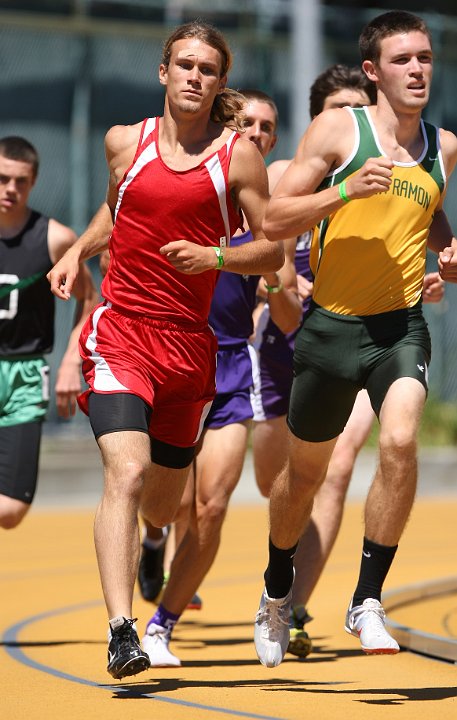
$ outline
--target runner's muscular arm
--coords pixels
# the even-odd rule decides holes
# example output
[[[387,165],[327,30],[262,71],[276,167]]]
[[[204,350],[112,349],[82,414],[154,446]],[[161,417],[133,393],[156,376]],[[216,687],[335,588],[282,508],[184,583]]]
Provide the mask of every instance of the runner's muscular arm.
[[[56,403],[58,414],[62,417],[67,418],[74,415],[76,410],[76,399],[81,390],[81,360],[79,350],[79,340],[82,329],[88,317],[100,300],[91,274],[86,264],[82,263],[77,277],[73,286],[72,293],[77,300],[73,320],[73,326],[68,341],[66,349],[57,372],[55,385]]]
[[[290,238],[284,241],[285,259],[284,264],[278,272],[270,274],[265,274],[259,282],[257,295],[269,304],[270,315],[272,320],[281,331],[286,334],[294,331],[299,326],[302,316],[303,307],[298,295],[297,277],[295,265],[296,238]],[[266,284],[272,287],[283,287],[279,292],[267,292]]]
[[[105,138],[105,152],[109,170],[109,181],[106,199],[95,214],[84,232],[59,260],[47,276],[51,286],[51,290],[59,299],[69,300],[78,272],[80,263],[85,260],[98,254],[108,247],[108,243],[113,227],[113,220],[117,199],[117,184],[133,158],[134,151],[140,130],[140,124],[133,126],[115,126],[108,131]]]
[[[86,230],[61,258],[47,275],[52,291],[56,297],[65,300],[69,299],[82,261],[100,253],[106,247],[113,227],[112,214],[108,205],[105,201],[101,206],[92,219]]]
[[[442,207],[439,209],[435,209],[427,241],[427,248],[438,254],[448,245],[452,243],[453,235],[446,213]]]
[[[297,236],[310,229],[327,216],[344,205],[337,186],[314,192],[326,175],[341,164],[350,154],[354,141],[354,128],[353,121],[347,110],[338,108],[325,111],[315,118],[301,140],[294,158],[279,182],[268,205],[263,225],[266,236],[271,240],[280,240],[286,237]],[[388,157],[368,158],[360,170],[347,180],[346,189],[347,196],[351,199],[367,197],[379,192],[385,192],[390,186],[393,163]]]
[[[430,227],[430,231],[428,239],[428,247],[438,254],[438,265],[440,274],[443,280],[451,282],[457,282],[457,240],[452,231],[443,208],[445,193],[443,193],[441,200],[436,210]],[[440,142],[447,178],[451,175],[455,168],[457,161],[457,138],[453,133],[440,129]]]
[[[58,368],[55,385],[56,403],[58,414],[62,417],[67,418],[74,415],[76,410],[76,397],[81,391],[81,381],[80,372],[81,362],[78,344],[80,333],[83,325],[87,318],[99,301],[99,297],[90,272],[85,264],[81,264],[71,292],[76,299],[76,304],[72,330],[70,334],[65,352]],[[77,240],[75,233],[69,228],[50,218],[48,230],[48,245],[50,257],[55,264],[64,254]]]
[[[267,168],[267,172],[269,181],[269,187],[270,195],[272,195],[280,179],[283,175],[291,163],[293,159],[283,159],[272,162]]]
[[[109,249],[105,249],[100,255],[99,261],[99,265],[100,271],[102,278],[104,278],[108,270],[110,260],[110,256]]]
[[[299,326],[302,316],[302,303],[299,297],[295,264],[296,237],[284,239],[285,262],[282,267],[277,273],[265,274],[259,283],[257,295],[264,301],[268,301],[271,319],[283,333],[293,332]],[[272,163],[267,169],[270,195],[274,190],[279,180],[292,160],[279,160]],[[265,284],[271,287],[277,287],[281,285],[283,289],[277,293],[267,292]]]
[[[224,252],[224,266],[220,269],[241,274],[261,274],[265,272],[274,272],[280,268],[284,261],[284,252],[282,244],[272,250],[271,244],[266,239],[261,227],[262,220],[268,199],[268,180],[264,162],[257,148],[249,140],[239,139],[234,145],[229,172],[229,185],[235,195],[238,206],[242,209],[255,242],[244,244],[240,246],[226,248]],[[217,259],[212,247],[203,247],[184,239],[167,243],[160,250],[177,270],[189,274],[196,274],[217,268]]]
[[[224,257],[224,270],[241,273],[260,274],[278,271],[284,263],[285,256],[282,244],[272,254],[270,245],[262,229],[262,222],[269,197],[268,184],[268,177],[264,161],[258,150],[250,141],[242,139],[235,143],[229,173],[229,182],[235,193],[236,200],[243,212],[253,237],[253,243],[248,243],[232,248],[228,248]]]

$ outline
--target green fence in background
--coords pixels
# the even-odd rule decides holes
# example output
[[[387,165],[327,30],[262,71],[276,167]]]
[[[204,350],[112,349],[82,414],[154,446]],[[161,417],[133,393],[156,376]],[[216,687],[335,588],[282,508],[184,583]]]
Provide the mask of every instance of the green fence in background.
[[[111,125],[137,122],[144,117],[160,113],[163,105],[163,93],[157,78],[163,40],[168,36],[172,24],[197,16],[211,21],[222,29],[230,42],[235,60],[229,83],[234,88],[257,87],[271,94],[277,100],[280,116],[280,138],[272,159],[291,156],[294,151],[290,136],[290,100],[293,92],[308,92],[309,88],[291,87],[290,59],[291,27],[288,1],[269,0],[233,3],[144,0],[129,3],[118,0],[91,2],[80,0],[10,2],[0,1],[0,135],[14,134],[26,136],[38,148],[41,158],[39,179],[32,196],[33,206],[81,232],[104,198],[107,178],[103,149],[104,134]],[[457,132],[456,78],[457,74],[457,18],[423,13],[433,32],[436,57],[434,88],[426,119]],[[457,353],[457,287],[449,286],[442,306],[425,308],[433,339],[433,361],[430,374],[431,390],[435,396],[448,400],[457,399],[457,377],[455,360]],[[327,6],[323,8],[323,67],[334,62],[358,63],[357,38],[361,28],[376,10]],[[72,305],[58,303],[56,347],[50,359],[54,372],[62,354],[72,315]],[[446,209],[453,225],[457,229],[456,178],[449,185]],[[52,409],[47,430],[65,432],[66,424],[59,423]],[[80,414],[71,430],[87,432],[87,422]],[[432,255],[428,260],[429,270],[437,265]],[[97,261],[90,264],[98,278]],[[303,118],[304,130],[309,118]]]

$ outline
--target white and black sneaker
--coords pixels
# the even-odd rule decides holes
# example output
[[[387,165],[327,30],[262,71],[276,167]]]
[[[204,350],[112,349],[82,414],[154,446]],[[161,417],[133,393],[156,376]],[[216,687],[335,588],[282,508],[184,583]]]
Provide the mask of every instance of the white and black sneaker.
[[[281,663],[288,648],[290,636],[289,619],[291,607],[292,593],[292,587],[287,596],[277,599],[270,598],[265,588],[262,594],[259,609],[256,614],[254,630],[254,638],[257,655],[261,663],[267,667],[276,667]]]
[[[141,594],[144,600],[151,602],[159,603],[164,581],[164,566],[165,540],[160,547],[156,548],[149,547],[143,543],[142,547],[138,572],[138,581]]]
[[[394,638],[388,633],[385,627],[385,612],[380,602],[377,599],[369,598],[363,601],[362,605],[352,607],[352,600],[347,612],[345,626],[345,631],[360,639],[362,650],[367,654],[394,654],[398,653],[400,649],[398,644]]]
[[[147,652],[150,659],[151,667],[177,667],[181,666],[181,662],[179,658],[172,653],[169,648],[169,644],[171,637],[171,632],[167,629],[154,623],[149,623],[146,630],[146,633],[142,639],[142,643]]]
[[[149,656],[142,650],[136,630],[134,626],[136,619],[126,619],[122,615],[111,620],[109,624],[110,628],[110,634],[108,650],[108,665],[107,669],[114,679],[121,679],[124,677],[134,675],[148,669],[150,666]]]

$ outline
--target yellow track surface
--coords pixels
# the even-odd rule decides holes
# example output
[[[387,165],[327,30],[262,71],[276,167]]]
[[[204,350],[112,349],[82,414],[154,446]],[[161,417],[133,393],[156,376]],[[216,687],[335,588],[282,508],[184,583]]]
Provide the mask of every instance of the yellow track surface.
[[[202,611],[186,611],[176,629],[171,647],[184,663],[181,668],[153,669],[125,682],[112,681],[106,670],[106,617],[100,589],[92,537],[92,510],[33,510],[20,527],[10,532],[1,531],[0,552],[1,631],[0,665],[2,689],[0,711],[1,720],[164,720],[218,720],[231,718],[336,720],[421,719],[457,719],[457,666],[405,651],[395,656],[364,656],[356,639],[343,632],[344,615],[358,572],[362,532],[362,504],[349,502],[335,550],[309,607],[314,619],[308,627],[316,650],[303,662],[289,655],[277,669],[262,668],[256,657],[253,642],[253,619],[258,605],[267,550],[267,505],[237,506],[230,508],[217,561],[200,590],[204,603]],[[385,590],[455,575],[457,497],[447,498],[418,500],[387,581]],[[456,595],[399,609],[398,619],[409,626],[435,632],[456,633]],[[154,608],[137,597],[134,604],[140,636]]]

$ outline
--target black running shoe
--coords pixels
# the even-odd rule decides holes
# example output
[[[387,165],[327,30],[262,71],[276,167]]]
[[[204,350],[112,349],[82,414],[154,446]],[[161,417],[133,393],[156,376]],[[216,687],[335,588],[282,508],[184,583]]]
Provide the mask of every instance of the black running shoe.
[[[121,679],[126,676],[131,676],[148,669],[150,666],[150,660],[148,655],[142,650],[137,633],[133,626],[137,619],[128,619],[121,617],[115,619],[110,623],[111,633],[111,637],[108,649],[108,664],[107,671],[116,679]]]
[[[142,551],[139,565],[138,578],[139,585],[142,597],[146,600],[152,602],[157,601],[161,593],[164,580],[164,568],[163,570],[165,547],[165,541],[159,548],[153,549],[142,545]]]

